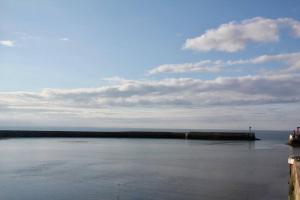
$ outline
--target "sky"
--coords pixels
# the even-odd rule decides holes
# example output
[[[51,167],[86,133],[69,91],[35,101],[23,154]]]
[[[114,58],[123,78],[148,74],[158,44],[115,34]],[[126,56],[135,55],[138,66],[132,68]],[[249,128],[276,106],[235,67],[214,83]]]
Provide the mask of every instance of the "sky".
[[[237,129],[247,129],[251,125],[254,129],[279,130],[289,130],[300,125],[300,2],[296,0],[280,0],[276,1],[260,0],[247,1],[229,0],[191,0],[187,1],[171,0],[129,0],[125,1],[107,0],[78,0],[74,1],[62,0],[0,0],[0,127],[75,127],[128,128]]]

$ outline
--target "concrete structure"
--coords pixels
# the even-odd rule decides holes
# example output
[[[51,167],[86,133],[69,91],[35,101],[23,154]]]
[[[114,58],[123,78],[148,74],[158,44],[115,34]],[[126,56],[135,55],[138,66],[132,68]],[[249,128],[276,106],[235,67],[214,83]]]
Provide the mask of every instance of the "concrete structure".
[[[40,137],[77,137],[84,138],[82,137],[91,138],[155,138],[178,139],[184,139],[207,140],[257,140],[255,133],[251,132],[206,132],[193,132],[195,131],[187,132],[177,132],[155,131],[103,131],[99,132],[85,131],[35,131],[13,130],[0,130],[0,138],[20,138],[29,137],[33,138]]]
[[[289,189],[289,200],[300,200],[300,184],[299,186],[300,178],[300,156],[290,156],[288,159],[289,166],[290,170]]]

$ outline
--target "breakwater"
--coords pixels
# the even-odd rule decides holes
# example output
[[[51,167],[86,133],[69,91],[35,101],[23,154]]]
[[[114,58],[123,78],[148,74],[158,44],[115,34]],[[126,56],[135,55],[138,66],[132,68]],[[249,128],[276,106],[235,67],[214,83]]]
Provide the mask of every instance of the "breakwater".
[[[298,156],[290,156],[288,160],[290,173],[289,184],[289,200],[300,200],[300,157]]]
[[[68,138],[72,137],[77,138],[154,138],[177,139],[184,139],[207,140],[257,140],[255,133],[251,132],[206,132],[198,132],[194,131],[186,132],[176,132],[154,131],[40,131],[18,130],[0,130],[0,138],[23,138],[30,137],[34,138],[51,137],[59,137]]]

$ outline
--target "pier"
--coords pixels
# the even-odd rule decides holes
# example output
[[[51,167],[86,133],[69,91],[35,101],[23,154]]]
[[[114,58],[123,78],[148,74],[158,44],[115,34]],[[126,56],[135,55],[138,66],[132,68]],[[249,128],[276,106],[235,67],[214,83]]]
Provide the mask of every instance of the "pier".
[[[289,156],[288,161],[290,170],[289,187],[289,200],[300,200],[300,163],[300,156]]]
[[[221,131],[223,132],[200,132],[196,131],[182,132],[153,131],[41,131],[19,130],[0,130],[0,138],[54,138],[71,138],[69,137],[78,138],[149,138],[182,139],[205,140],[257,140],[254,132],[227,132]]]

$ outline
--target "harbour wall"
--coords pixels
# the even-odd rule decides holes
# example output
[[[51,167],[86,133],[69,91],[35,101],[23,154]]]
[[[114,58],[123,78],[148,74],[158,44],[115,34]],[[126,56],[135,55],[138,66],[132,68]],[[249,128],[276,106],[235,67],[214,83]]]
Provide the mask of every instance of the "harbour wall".
[[[66,138],[70,137],[81,138],[154,138],[177,139],[183,139],[206,140],[256,140],[255,133],[251,132],[193,132],[195,131],[187,132],[181,132],[147,131],[100,131],[102,132],[96,131],[40,131],[18,130],[0,130],[0,138],[22,138],[30,137],[34,138],[49,137],[61,137]]]
[[[300,184],[299,186],[300,178],[300,157],[298,156],[290,156],[288,160],[289,165],[290,169],[289,187],[289,200],[300,200]]]

